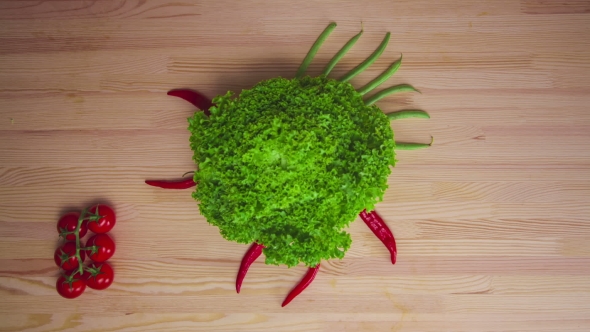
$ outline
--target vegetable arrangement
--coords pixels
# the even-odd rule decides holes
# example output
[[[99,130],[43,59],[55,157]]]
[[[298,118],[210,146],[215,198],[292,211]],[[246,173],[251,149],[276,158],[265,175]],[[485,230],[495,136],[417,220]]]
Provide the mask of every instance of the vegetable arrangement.
[[[197,92],[189,90],[172,90],[167,94],[185,99],[201,110],[188,119],[191,133],[190,144],[198,169],[191,178],[177,181],[145,181],[151,186],[173,189],[185,189],[198,185],[193,195],[207,221],[218,228],[225,239],[245,244],[252,243],[242,261],[236,281],[236,292],[240,292],[242,282],[251,264],[264,252],[267,264],[294,266],[301,263],[309,267],[308,272],[282,303],[286,306],[311,283],[317,274],[322,260],[342,258],[351,245],[351,237],[344,229],[359,216],[390,251],[392,264],[396,262],[397,250],[394,236],[383,220],[374,210],[388,186],[387,179],[396,163],[394,150],[426,148],[432,144],[396,142],[389,121],[408,118],[430,118],[426,112],[419,110],[403,110],[385,115],[374,103],[393,93],[418,90],[407,84],[397,85],[365,97],[399,70],[402,58],[396,61],[381,75],[357,90],[348,82],[375,62],[384,51],[391,37],[389,32],[375,51],[363,62],[339,79],[327,78],[331,71],[360,37],[363,31],[354,36],[332,59],[319,77],[303,76],[318,50],[336,25],[332,23],[320,35],[301,64],[294,79],[274,78],[260,82],[250,89],[244,90],[236,97],[230,92],[210,100]]]
[[[80,296],[85,290],[87,286],[93,289],[102,290],[107,288],[113,283],[114,273],[112,268],[106,261],[112,257],[115,251],[115,242],[106,234],[115,226],[116,218],[114,211],[108,205],[96,205],[82,211],[82,213],[76,212],[70,212],[61,217],[56,226],[60,237],[64,239],[63,244],[54,252],[54,262],[62,269],[61,274],[56,283],[57,292],[63,297],[70,299]],[[83,238],[89,230],[94,233],[86,242],[85,246],[81,245]],[[93,261],[86,266],[82,265],[86,257]]]

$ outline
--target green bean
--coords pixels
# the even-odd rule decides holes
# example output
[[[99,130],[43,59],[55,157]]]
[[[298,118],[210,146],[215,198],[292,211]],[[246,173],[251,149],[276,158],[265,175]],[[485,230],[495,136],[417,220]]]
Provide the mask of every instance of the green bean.
[[[320,35],[310,49],[308,53],[304,59],[297,72],[295,77],[300,78],[305,72],[307,68],[312,61],[321,46],[330,34],[336,27],[336,23],[332,22],[325,29]]]
[[[400,92],[413,91],[419,92],[419,91],[410,85],[406,84],[400,84],[383,90],[369,98],[365,100],[365,105],[369,106],[373,104],[383,98],[391,94]]]
[[[399,60],[393,63],[389,68],[376,78],[357,91],[362,95],[364,95],[377,87],[388,79],[398,70],[401,65],[402,60],[402,56],[400,56]]]
[[[430,118],[429,114],[421,110],[403,110],[399,111],[386,114],[387,116],[390,120],[394,120],[410,118]]]
[[[413,143],[399,142],[395,142],[395,149],[400,150],[414,150],[426,148],[430,147],[433,143],[434,140],[432,136],[431,138],[431,142],[429,144],[421,143]]]
[[[361,31],[356,35],[349,40],[336,54],[331,60],[325,68],[322,74],[326,76],[328,75],[335,66],[342,58],[354,45],[356,43],[363,33],[363,32],[362,28]]]
[[[369,67],[371,64],[377,60],[386,48],[390,38],[390,32],[388,32],[383,40],[377,49],[364,61],[356,67],[350,71],[343,77],[339,81],[346,82],[353,78]]]

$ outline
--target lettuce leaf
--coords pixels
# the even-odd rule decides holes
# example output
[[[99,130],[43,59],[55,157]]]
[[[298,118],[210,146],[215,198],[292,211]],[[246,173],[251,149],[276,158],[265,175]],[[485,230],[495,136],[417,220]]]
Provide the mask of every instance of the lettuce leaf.
[[[189,119],[190,143],[198,169],[193,178],[198,184],[193,196],[199,203],[199,209],[210,224],[219,227],[221,235],[228,240],[246,244],[256,241],[265,245],[266,264],[294,266],[301,262],[310,267],[317,265],[323,259],[342,258],[351,245],[350,235],[344,230],[363,209],[373,210],[376,203],[382,200],[387,184],[387,179],[395,162],[393,133],[388,119],[377,106],[365,106],[361,96],[352,85],[321,76],[296,79],[276,78],[264,81],[234,97],[231,92],[214,98],[210,118],[199,112]]]

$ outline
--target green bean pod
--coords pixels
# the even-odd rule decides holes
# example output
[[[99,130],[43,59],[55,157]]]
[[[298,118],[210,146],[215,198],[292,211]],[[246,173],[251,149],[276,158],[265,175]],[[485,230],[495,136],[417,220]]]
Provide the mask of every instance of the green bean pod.
[[[400,68],[402,61],[403,54],[397,61],[392,64],[389,68],[376,78],[357,91],[362,95],[366,95],[365,94],[371,91],[380,85],[388,79]]]
[[[433,143],[433,137],[431,137],[431,141],[429,144],[421,143],[415,143],[399,142],[395,142],[395,149],[398,150],[416,150],[430,147]]]
[[[386,48],[390,38],[390,32],[387,33],[383,40],[377,49],[364,61],[345,75],[339,80],[343,82],[346,82],[353,78],[369,67],[371,64],[377,60]]]
[[[362,29],[358,34],[353,37],[339,50],[327,65],[324,70],[322,74],[326,76],[330,73],[335,66],[354,45],[356,43],[363,33]]]
[[[327,26],[317,39],[310,49],[308,53],[304,59],[296,73],[296,78],[300,78],[305,72],[315,56],[321,46],[325,41],[330,34],[335,28],[337,25],[333,22]]]
[[[397,93],[400,92],[413,91],[420,92],[412,86],[407,84],[400,84],[383,90],[369,98],[365,100],[365,105],[369,106],[373,104],[383,98],[391,94]]]
[[[394,120],[410,118],[430,118],[429,114],[424,111],[420,110],[401,110],[403,111],[399,111],[386,114],[387,116],[390,120]]]

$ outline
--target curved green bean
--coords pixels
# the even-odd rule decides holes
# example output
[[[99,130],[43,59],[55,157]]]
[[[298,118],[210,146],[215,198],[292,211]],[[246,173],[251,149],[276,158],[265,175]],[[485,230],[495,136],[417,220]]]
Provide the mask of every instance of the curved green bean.
[[[322,74],[326,76],[328,75],[335,66],[347,52],[351,49],[361,36],[363,34],[363,30],[361,30],[358,34],[353,37],[338,51],[325,68]]]
[[[400,111],[394,112],[386,114],[387,116],[390,120],[394,120],[410,118],[430,118],[429,114],[424,111],[420,110],[402,110]]]
[[[310,49],[308,53],[304,59],[296,73],[295,77],[300,78],[305,72],[315,56],[321,46],[330,34],[335,28],[337,25],[333,22],[327,26],[317,39]]]
[[[392,64],[389,68],[376,78],[357,91],[362,95],[366,95],[365,94],[371,91],[380,85],[392,76],[398,70],[401,65],[403,54],[397,61]]]
[[[383,98],[391,94],[400,92],[413,91],[420,92],[412,86],[407,84],[401,84],[386,89],[381,91],[378,93],[365,100],[365,105],[369,106],[373,104]]]
[[[431,135],[431,141],[429,144],[421,143],[413,143],[399,142],[395,142],[395,149],[400,150],[414,150],[426,148],[430,147],[433,143],[434,139]]]
[[[386,48],[390,38],[390,32],[387,33],[383,40],[377,49],[364,61],[356,67],[350,71],[343,77],[339,81],[346,82],[353,78],[359,74],[367,68],[374,62],[378,59],[385,49]]]

